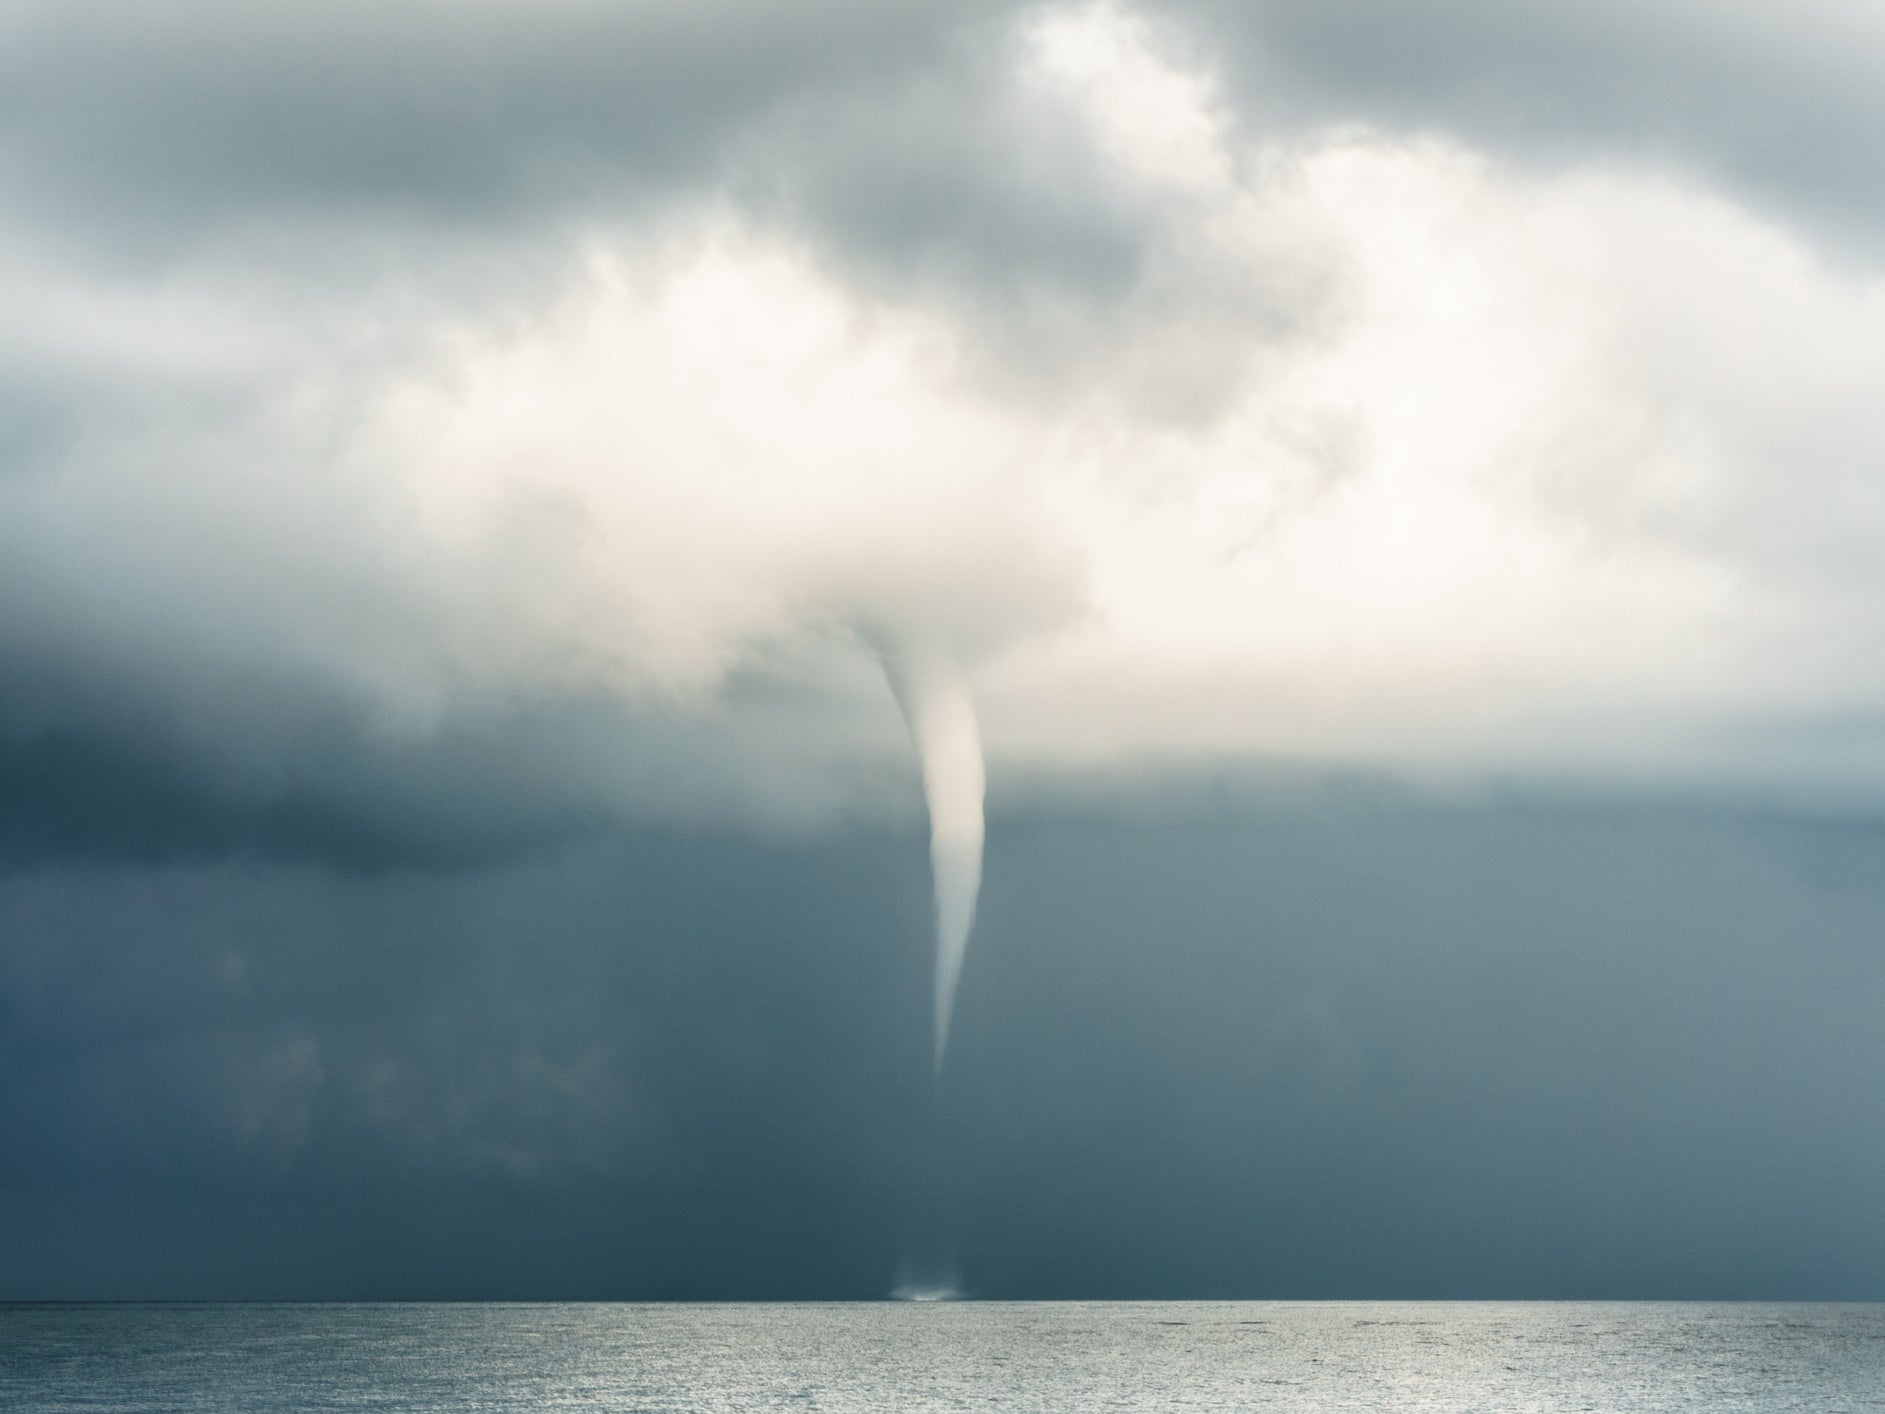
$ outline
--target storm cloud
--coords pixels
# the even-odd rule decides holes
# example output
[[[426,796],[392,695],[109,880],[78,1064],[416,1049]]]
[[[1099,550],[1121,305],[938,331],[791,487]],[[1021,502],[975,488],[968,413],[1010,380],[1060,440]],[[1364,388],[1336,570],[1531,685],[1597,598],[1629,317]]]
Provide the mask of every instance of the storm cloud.
[[[1837,107],[1795,84],[1766,12],[1546,10],[1497,19],[1466,5],[1386,18],[1365,7],[841,7],[511,6],[415,10],[22,6],[9,16],[8,208],[0,277],[23,316],[8,328],[1,731],[23,831],[73,831],[31,805],[51,763],[123,760],[124,802],[199,789],[179,818],[466,818],[483,837],[531,836],[533,823],[491,824],[521,787],[533,821],[685,812],[689,771],[663,772],[678,736],[762,770],[699,773],[698,814],[801,819],[900,801],[890,734],[845,645],[885,629],[937,636],[972,665],[993,757],[1021,775],[1131,759],[1332,759],[1476,774],[1657,776],[1819,799],[1874,791],[1867,733],[1881,519],[1868,489],[1885,430],[1866,391],[1885,333],[1876,277],[1805,205],[1766,201],[1735,133],[1709,123],[1743,60],[1818,115]],[[530,777],[457,808],[453,744],[470,736]],[[616,747],[566,767],[533,722],[617,715]],[[1637,71],[1668,75],[1687,137],[1605,92],[1648,92]],[[806,703],[790,729],[741,694],[755,680]],[[1583,55],[1553,87],[1532,82],[1525,55]],[[273,841],[332,832],[262,824]]]

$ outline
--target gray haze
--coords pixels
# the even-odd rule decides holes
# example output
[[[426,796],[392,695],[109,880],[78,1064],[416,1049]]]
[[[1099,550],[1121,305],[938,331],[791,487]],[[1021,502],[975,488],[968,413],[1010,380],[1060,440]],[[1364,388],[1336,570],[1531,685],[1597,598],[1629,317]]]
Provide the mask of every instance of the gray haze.
[[[963,1281],[986,1295],[1882,1296],[1885,1238],[1874,1197],[1881,1150],[1877,831],[1664,809],[1422,804],[1377,786],[1123,795],[993,816],[979,938],[964,978],[943,1102],[960,1201]],[[712,835],[627,837],[500,869],[444,874],[183,863],[141,872],[71,863],[15,874],[0,892],[5,1013],[5,1296],[874,1296],[888,1289],[923,1136],[932,935],[921,837],[914,832],[781,843]]]

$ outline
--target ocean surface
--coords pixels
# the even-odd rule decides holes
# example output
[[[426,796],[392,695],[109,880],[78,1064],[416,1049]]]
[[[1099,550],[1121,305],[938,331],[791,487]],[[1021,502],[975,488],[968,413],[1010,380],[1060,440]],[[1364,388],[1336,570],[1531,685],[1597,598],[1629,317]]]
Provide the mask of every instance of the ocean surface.
[[[1885,1409],[1885,1305],[1518,1303],[959,1303],[925,1304],[639,1305],[635,1304],[157,1305],[0,1305],[0,1408],[9,1411],[566,1411],[1096,1411],[1107,1410],[1468,1411],[1836,1411]]]

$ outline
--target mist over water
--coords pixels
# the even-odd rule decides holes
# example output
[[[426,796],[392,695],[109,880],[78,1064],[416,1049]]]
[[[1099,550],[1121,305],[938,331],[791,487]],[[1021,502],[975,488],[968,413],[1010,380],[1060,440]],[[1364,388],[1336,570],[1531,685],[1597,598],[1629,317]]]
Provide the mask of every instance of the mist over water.
[[[955,1157],[944,1120],[941,1075],[935,1074],[914,1151],[900,1258],[893,1298],[908,1301],[953,1301],[968,1295],[963,1286],[958,1240],[959,1224]]]

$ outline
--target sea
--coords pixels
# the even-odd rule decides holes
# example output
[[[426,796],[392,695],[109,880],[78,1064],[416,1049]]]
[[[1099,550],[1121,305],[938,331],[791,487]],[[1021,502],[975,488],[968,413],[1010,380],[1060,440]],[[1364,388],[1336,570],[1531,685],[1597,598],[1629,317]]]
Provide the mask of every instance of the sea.
[[[1885,1410],[1885,1305],[1808,1304],[1309,1302],[1007,1303],[969,1302],[857,1304],[0,1304],[0,1411],[172,1411],[194,1414],[348,1411],[859,1411],[1497,1411],[1816,1411]]]

